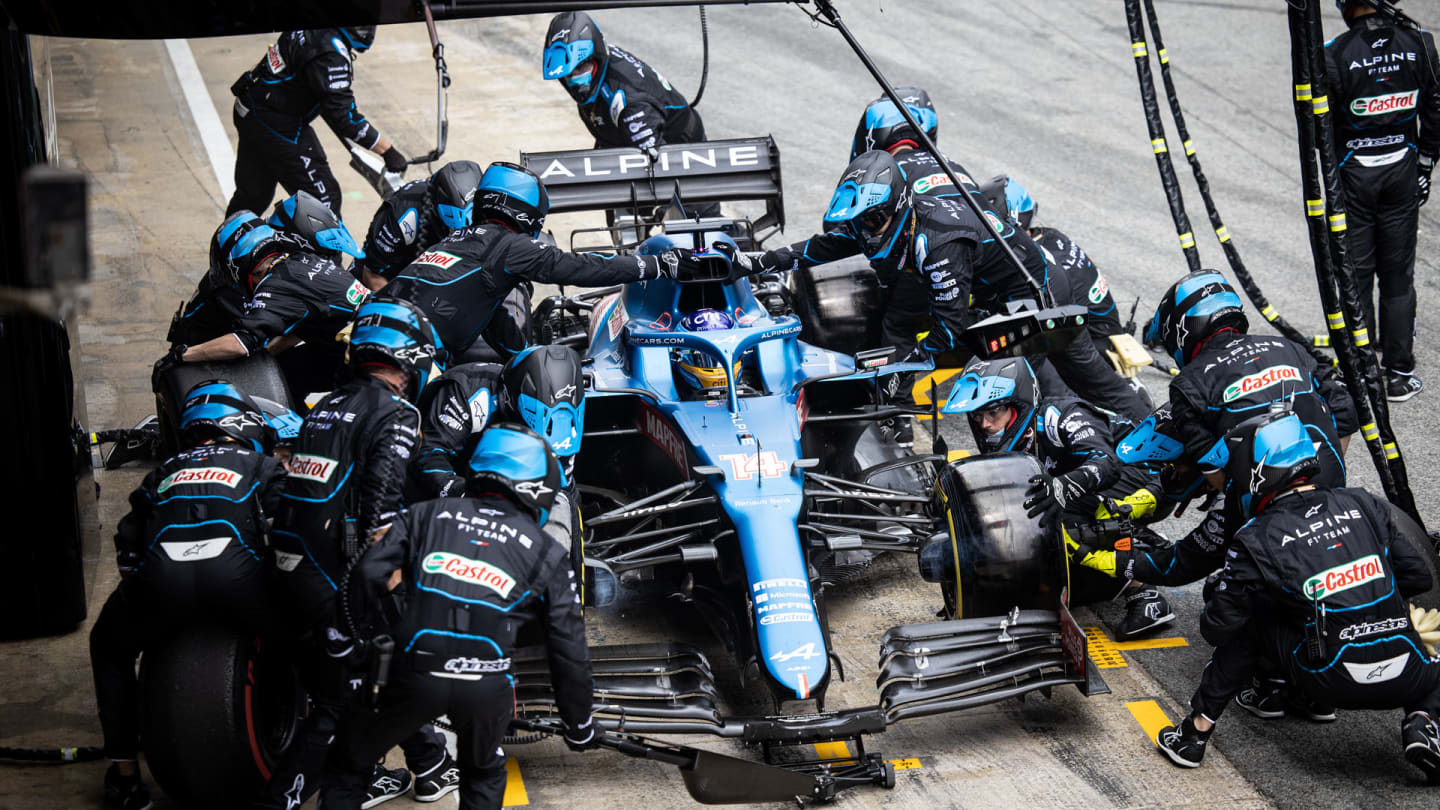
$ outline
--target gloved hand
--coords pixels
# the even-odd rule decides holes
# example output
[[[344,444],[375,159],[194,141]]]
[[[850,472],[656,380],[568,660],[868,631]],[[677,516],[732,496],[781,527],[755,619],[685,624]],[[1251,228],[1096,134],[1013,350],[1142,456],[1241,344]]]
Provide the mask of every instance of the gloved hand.
[[[570,750],[576,752],[582,752],[600,747],[600,732],[592,716],[579,726],[572,728],[567,725],[564,735],[564,742]]]
[[[659,275],[674,280],[689,280],[697,277],[702,269],[702,264],[693,257],[693,251],[683,248],[671,248],[657,256]]]
[[[152,390],[159,392],[161,381],[169,371],[185,362],[183,357],[188,347],[184,344],[174,344],[168,352],[154,364],[152,375]]]
[[[1115,577],[1117,568],[1116,557],[1116,552],[1112,550],[1097,549],[1073,538],[1067,528],[1062,525],[1061,530],[1067,553],[1072,563],[1098,571],[1111,577]]]
[[[393,145],[380,156],[383,158],[386,171],[397,173],[403,173],[408,165],[407,158]]]
[[[1440,642],[1440,612],[1435,609],[1426,610],[1412,603],[1409,607],[1411,621],[1428,653],[1433,657]]]
[[[332,626],[326,629],[325,651],[328,657],[341,661],[353,667],[363,664],[368,654],[368,646],[362,641],[356,641]]]
[[[122,578],[126,578],[135,572],[138,568],[144,556],[140,552],[132,550],[123,550],[117,549],[116,556],[117,567]]]
[[[1052,477],[1045,473],[1030,478],[1030,486],[1026,493],[1026,499],[1023,505],[1028,516],[1032,518],[1051,511],[1058,512],[1066,508],[1084,493],[1067,475]]]
[[[1420,155],[1418,162],[1419,169],[1418,178],[1418,187],[1417,191],[1418,205],[1423,206],[1427,202],[1430,193],[1431,177],[1435,163],[1435,157]]]
[[[744,275],[750,275],[761,272],[765,272],[765,268],[746,253],[738,250],[731,244],[717,241],[711,244],[711,249],[725,256],[731,265],[741,270]]]

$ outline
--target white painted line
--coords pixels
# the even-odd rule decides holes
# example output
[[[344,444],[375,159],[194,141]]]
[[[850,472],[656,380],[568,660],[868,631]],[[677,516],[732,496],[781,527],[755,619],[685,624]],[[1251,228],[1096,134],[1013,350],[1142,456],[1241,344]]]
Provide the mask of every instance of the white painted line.
[[[187,41],[183,39],[166,39],[165,45],[181,86],[186,102],[199,133],[209,161],[217,179],[222,207],[234,193],[233,173],[235,155]]]

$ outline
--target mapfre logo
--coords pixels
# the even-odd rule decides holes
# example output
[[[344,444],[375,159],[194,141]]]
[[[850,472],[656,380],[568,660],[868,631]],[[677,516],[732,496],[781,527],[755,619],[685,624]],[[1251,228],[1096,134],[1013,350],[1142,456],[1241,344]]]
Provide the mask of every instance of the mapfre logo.
[[[1378,555],[1372,554],[1354,561],[1320,572],[1311,576],[1304,582],[1302,591],[1307,598],[1315,601],[1384,577],[1384,570]]]
[[[1357,98],[1350,103],[1350,111],[1357,116],[1374,116],[1394,112],[1415,109],[1418,97],[1418,90],[1407,91],[1368,97]]]
[[[292,456],[288,475],[293,478],[320,483],[328,483],[338,465],[337,460],[308,454],[296,454]]]
[[[180,470],[163,479],[159,486],[157,491],[162,493],[174,486],[181,485],[189,485],[212,484],[235,488],[240,482],[243,476],[238,472],[224,468],[216,467],[206,467]]]
[[[1227,403],[1285,381],[1299,382],[1302,378],[1298,368],[1291,366],[1272,366],[1254,374],[1246,376],[1226,387],[1223,394],[1223,401]]]
[[[447,269],[461,260],[458,256],[442,251],[427,251],[416,259],[413,264],[431,265]]]
[[[490,588],[503,598],[508,596],[515,583],[514,577],[501,569],[487,563],[447,552],[436,551],[426,556],[421,564],[422,570],[427,573],[443,575],[458,581]]]

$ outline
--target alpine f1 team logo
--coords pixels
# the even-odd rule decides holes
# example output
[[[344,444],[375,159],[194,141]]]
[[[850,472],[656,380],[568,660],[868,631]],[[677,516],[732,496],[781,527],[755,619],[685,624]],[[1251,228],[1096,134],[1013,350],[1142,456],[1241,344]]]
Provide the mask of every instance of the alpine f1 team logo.
[[[1418,90],[1412,90],[1407,92],[1399,92],[1375,96],[1358,98],[1352,101],[1350,105],[1350,111],[1356,116],[1374,116],[1388,113],[1415,109],[1418,97]]]
[[[177,485],[190,485],[209,484],[222,485],[234,489],[240,482],[243,477],[241,473],[221,467],[206,467],[180,470],[163,479],[157,490],[160,494]]]
[[[328,483],[338,465],[336,460],[314,455],[304,454],[293,454],[290,464],[289,477],[320,483]]]
[[[1264,389],[1286,381],[1299,382],[1302,378],[1299,369],[1293,366],[1272,366],[1254,374],[1248,375],[1226,387],[1223,393],[1223,401],[1227,403]]]
[[[1384,577],[1385,573],[1378,555],[1372,554],[1367,556],[1312,575],[1304,582],[1302,590],[1306,597],[1313,601],[1317,601],[1335,594]]]
[[[499,568],[490,564],[451,553],[437,551],[427,555],[421,563],[422,570],[427,573],[443,575],[458,581],[489,588],[503,598],[507,598],[515,583],[514,577]]]

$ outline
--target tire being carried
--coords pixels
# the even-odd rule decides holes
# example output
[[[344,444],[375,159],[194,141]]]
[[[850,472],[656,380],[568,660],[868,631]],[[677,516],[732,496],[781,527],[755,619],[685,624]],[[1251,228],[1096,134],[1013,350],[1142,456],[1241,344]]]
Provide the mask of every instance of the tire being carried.
[[[269,778],[272,765],[289,749],[305,699],[292,669],[278,656],[267,656],[259,641],[216,626],[197,626],[182,630],[165,643],[144,652],[140,676],[142,708],[141,746],[155,781],[179,806],[215,808],[246,807]]]
[[[1003,615],[1013,608],[1056,610],[1065,581],[1063,548],[1057,534],[1043,530],[1036,519],[1027,517],[1023,505],[1029,479],[1042,471],[1039,462],[1029,454],[1009,453],[966,458],[949,464],[940,472],[935,489],[938,509],[950,539],[927,555],[935,564],[945,603],[945,619],[956,619]]]

